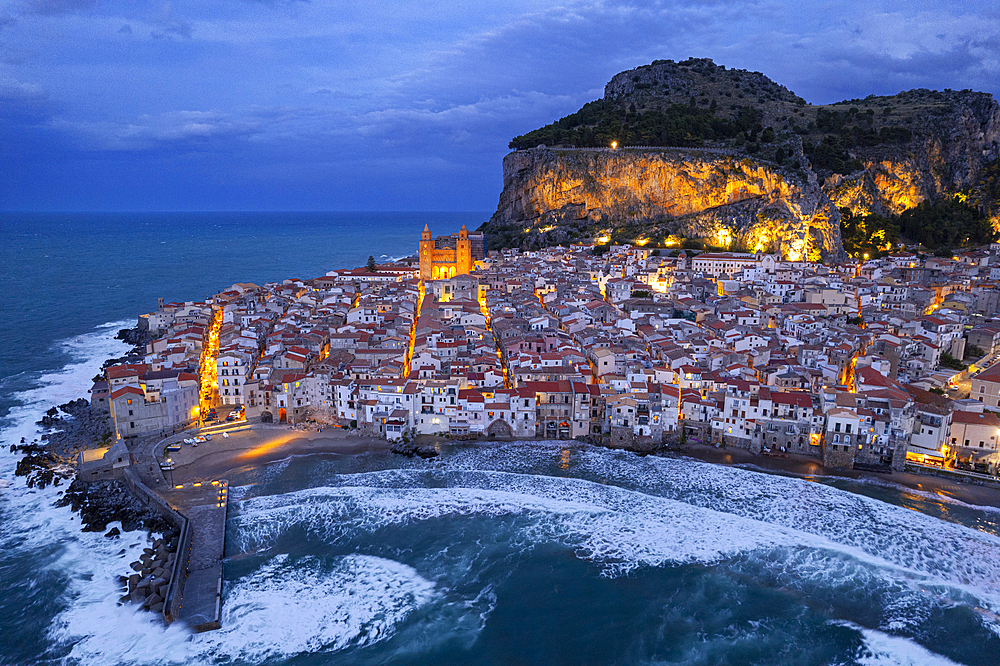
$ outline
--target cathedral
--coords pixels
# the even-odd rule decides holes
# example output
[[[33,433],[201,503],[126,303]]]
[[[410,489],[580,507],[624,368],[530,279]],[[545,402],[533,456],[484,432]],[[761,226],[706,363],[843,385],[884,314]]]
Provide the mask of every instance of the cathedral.
[[[456,237],[446,237],[437,241],[432,238],[429,228],[425,223],[425,228],[422,233],[419,249],[420,280],[436,280],[449,279],[458,275],[467,275],[471,273],[473,266],[471,242],[466,227],[463,225]]]

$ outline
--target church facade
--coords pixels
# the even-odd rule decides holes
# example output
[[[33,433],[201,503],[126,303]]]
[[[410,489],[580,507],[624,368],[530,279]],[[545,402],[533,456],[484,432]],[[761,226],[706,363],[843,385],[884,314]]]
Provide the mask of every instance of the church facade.
[[[463,225],[456,238],[450,237],[436,242],[432,237],[429,227],[425,225],[419,247],[420,280],[436,280],[449,279],[459,275],[467,275],[471,273],[473,266],[471,247],[468,231]]]

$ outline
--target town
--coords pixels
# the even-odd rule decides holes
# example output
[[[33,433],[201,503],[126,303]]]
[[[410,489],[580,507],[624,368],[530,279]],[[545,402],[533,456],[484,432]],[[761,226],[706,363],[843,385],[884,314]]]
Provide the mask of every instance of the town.
[[[162,437],[217,420],[343,428],[392,442],[430,435],[459,439],[572,439],[642,452],[690,441],[742,448],[763,456],[808,456],[830,469],[948,471],[974,478],[996,475],[999,456],[1000,365],[990,366],[1000,353],[1000,245],[943,257],[907,251],[827,265],[766,254],[691,250],[599,242],[529,251],[486,251],[486,238],[465,230],[435,239],[426,227],[415,256],[397,262],[260,285],[239,282],[202,302],[164,303],[138,320],[151,336],[143,363],[110,366],[91,391],[92,406],[109,409],[117,440]]]

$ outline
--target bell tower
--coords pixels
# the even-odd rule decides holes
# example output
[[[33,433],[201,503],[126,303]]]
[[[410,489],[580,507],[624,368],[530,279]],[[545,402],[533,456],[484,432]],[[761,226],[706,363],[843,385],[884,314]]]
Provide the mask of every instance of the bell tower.
[[[468,232],[464,224],[463,224],[459,232],[456,244],[456,253],[455,257],[456,267],[456,275],[467,275],[472,272],[471,243],[468,237]]]
[[[426,223],[425,227],[421,234],[421,238],[419,246],[419,262],[420,272],[419,276],[421,281],[432,280],[432,274],[435,242],[434,244],[429,227]]]

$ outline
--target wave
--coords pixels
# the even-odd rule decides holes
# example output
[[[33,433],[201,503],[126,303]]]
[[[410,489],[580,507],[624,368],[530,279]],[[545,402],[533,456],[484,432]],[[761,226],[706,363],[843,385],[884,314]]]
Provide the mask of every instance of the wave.
[[[809,534],[861,559],[893,567],[983,596],[992,610],[1000,609],[1000,537],[844,490],[805,480],[694,461],[649,456],[641,458],[628,453],[588,447],[571,451],[573,474],[600,480],[601,484],[642,495],[674,500],[686,505],[755,521],[748,526],[762,525],[787,529],[804,537]],[[486,449],[469,448],[448,459],[448,468],[464,470],[463,485],[475,485],[474,476],[494,473],[518,475],[550,466],[554,473],[563,473],[555,463],[564,459],[565,446],[555,442],[511,445]],[[392,485],[398,472],[387,472],[365,484]],[[485,478],[483,488],[498,482]]]
[[[47,408],[82,397],[86,398],[94,375],[98,373],[104,360],[119,355],[125,345],[113,336],[129,321],[116,321],[101,325],[91,332],[59,341],[56,345],[69,356],[70,362],[58,370],[41,375],[32,381],[33,386],[12,396],[18,403],[11,411],[7,418],[8,425],[0,429],[0,480],[6,481],[7,491],[0,498],[0,509],[3,513],[3,520],[0,524],[0,548],[13,535],[31,545],[52,543],[57,533],[59,539],[70,538],[79,531],[78,525],[72,523],[75,517],[68,509],[53,509],[51,505],[61,490],[51,486],[43,490],[27,488],[22,480],[13,475],[22,454],[10,452],[10,445],[37,440],[42,432],[36,422]]]
[[[490,537],[506,541],[511,551],[526,551],[550,542],[596,564],[603,576],[615,578],[640,573],[642,569],[698,564],[744,575],[758,583],[791,592],[872,628],[876,635],[908,643],[918,655],[930,629],[945,619],[975,633],[978,626],[996,634],[996,610],[1000,605],[1000,538],[830,486],[725,467],[623,455],[601,450],[574,451],[576,470],[602,482],[482,469],[486,467],[532,470],[557,457],[558,446],[525,447],[512,446],[466,452],[455,457],[454,465],[465,469],[419,469],[420,463],[402,463],[409,468],[327,476],[328,486],[273,496],[246,497],[232,518],[239,547],[251,550],[273,548],[291,534],[350,548],[384,539],[403,539],[442,529],[429,523],[445,518],[450,526],[484,518]],[[497,558],[496,548],[487,552],[482,535],[463,533],[446,557],[421,559],[417,568],[446,588],[460,588],[481,575],[476,569]],[[887,663],[877,650],[862,663]]]
[[[364,555],[350,555],[327,559],[309,556],[295,559],[280,553],[226,590],[220,630],[194,636],[177,624],[166,629],[149,621],[149,613],[135,612],[105,602],[79,607],[70,614],[58,637],[63,642],[74,641],[68,661],[93,665],[232,662],[263,663],[303,653],[321,653],[371,645],[388,639],[413,611],[436,598],[435,585],[419,576],[412,568],[395,561]]]
[[[854,658],[860,666],[957,666],[955,662],[935,653],[908,639],[865,628],[846,621],[836,621],[830,623],[856,631],[862,636],[863,642],[856,652]]]

